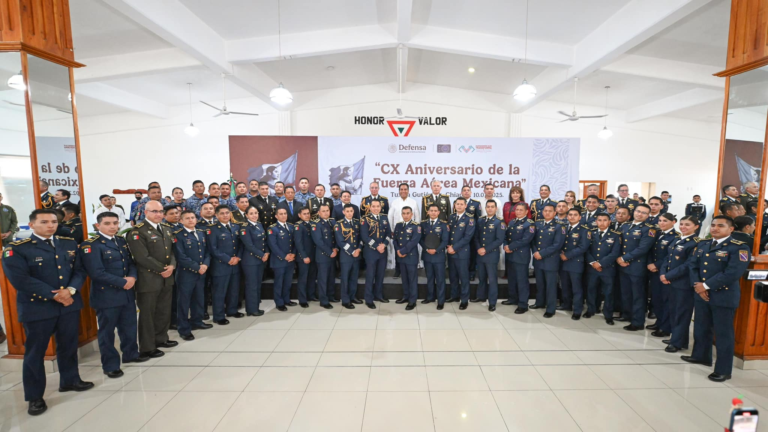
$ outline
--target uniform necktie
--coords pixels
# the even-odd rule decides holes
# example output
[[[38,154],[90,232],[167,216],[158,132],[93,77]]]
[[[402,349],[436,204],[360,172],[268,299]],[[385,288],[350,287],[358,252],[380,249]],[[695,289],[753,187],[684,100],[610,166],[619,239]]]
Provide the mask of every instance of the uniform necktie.
[[[45,239],[44,241],[51,247],[55,249],[55,247],[54,247],[52,239],[48,238],[50,239]]]
[[[156,228],[160,236],[160,237],[164,237],[163,234],[162,229],[159,224],[157,228]]]
[[[289,208],[290,208],[291,215],[293,215],[293,207],[292,202],[287,203],[289,204]]]
[[[605,234],[605,232],[601,232],[600,235],[600,240],[602,240]]]

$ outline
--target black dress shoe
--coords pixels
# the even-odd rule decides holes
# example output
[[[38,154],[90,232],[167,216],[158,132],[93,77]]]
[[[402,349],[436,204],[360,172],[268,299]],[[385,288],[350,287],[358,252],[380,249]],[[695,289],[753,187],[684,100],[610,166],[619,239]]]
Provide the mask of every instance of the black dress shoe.
[[[408,302],[408,300],[406,299],[401,299],[403,298],[396,300],[395,303],[398,304],[403,304]]]
[[[624,326],[623,329],[629,331],[638,331],[643,330],[643,327],[631,325]]]
[[[122,363],[142,363],[147,361],[150,360],[150,356],[146,353],[140,353],[139,356],[131,360],[125,361]]]
[[[462,310],[466,310],[468,306],[468,303],[464,302],[460,303],[459,309]]]
[[[300,303],[300,306],[303,308],[308,308],[309,306],[309,304],[307,303]]]
[[[180,335],[180,338],[186,341],[191,341],[195,339],[194,335],[190,333],[191,334],[184,335]]]
[[[342,306],[347,309],[355,309],[355,306],[353,304],[349,303],[342,303]]]
[[[659,328],[657,324],[653,324],[645,326],[646,329],[651,330],[657,330]]]
[[[245,316],[246,315],[240,312],[238,312],[234,314],[228,314],[225,316],[230,317],[237,318],[241,318]]]
[[[494,305],[489,305],[488,309],[491,313],[492,312],[496,310],[496,306]]]
[[[406,306],[405,310],[409,311],[414,309],[416,306],[416,304],[414,303],[410,303]]]
[[[67,392],[71,391],[80,392],[88,390],[94,387],[94,383],[90,382],[87,382],[80,380],[76,383],[71,385],[63,386],[59,386],[59,392]]]
[[[550,318],[554,316],[555,314],[553,313],[545,312],[543,315],[544,318]]]
[[[203,316],[204,321],[205,320],[209,320],[210,318],[210,317],[209,313],[205,312]]]
[[[178,342],[173,340],[168,340],[165,342],[156,344],[157,347],[168,348],[172,348],[178,346]]]
[[[256,317],[264,315],[264,311],[259,309],[255,312],[251,313],[247,313],[247,316],[254,316]]]
[[[329,302],[332,303],[340,303],[340,300],[334,299],[336,298],[333,298],[329,299]]]
[[[382,303],[389,303],[390,301],[388,299],[384,298],[380,298],[378,299],[374,299]]]
[[[433,302],[435,300],[431,300],[425,299],[421,301],[421,304],[428,304]]]
[[[289,309],[284,305],[282,306],[277,306],[276,309],[282,312],[285,312]]]
[[[609,325],[613,326],[614,324],[614,319],[610,318],[606,318],[606,324]]]
[[[438,304],[437,306],[437,310],[443,310],[444,308],[444,304]]]
[[[615,321],[620,322],[628,322],[632,321],[628,318],[621,316],[617,318],[615,318]]]
[[[515,311],[514,313],[517,314],[523,314],[527,312],[528,310],[529,309],[525,309],[518,307]]]
[[[447,303],[459,302],[461,300],[457,298],[449,298],[444,301]]]
[[[506,300],[500,303],[503,305],[514,305],[518,303],[510,300]]]
[[[366,303],[366,306],[370,309],[376,309],[376,305],[373,303]]]
[[[708,379],[714,382],[723,382],[727,380],[731,379],[731,375],[721,375],[713,372],[709,376],[708,374]]]
[[[319,298],[314,297],[316,298],[310,298],[309,301],[314,302],[319,302]]]
[[[43,399],[38,399],[29,402],[28,414],[32,416],[36,416],[44,413],[47,409],[47,405]]]
[[[530,306],[529,305],[529,309],[533,309],[532,310],[544,308],[544,306],[540,306],[535,304]]]
[[[672,339],[665,339],[661,341],[663,342],[661,343],[670,344],[671,340]]]
[[[192,326],[192,330],[204,330],[208,329],[213,328],[213,325],[212,324],[204,323],[202,325]]]
[[[691,356],[681,356],[681,359],[689,363],[695,364],[699,364],[710,367],[712,366],[712,362],[706,363],[704,362],[696,359]]]
[[[595,315],[594,314],[590,312],[586,312],[588,313],[585,313],[583,317],[586,318],[590,318]]]
[[[651,312],[649,312],[647,316],[649,320],[650,319],[656,319],[657,317],[655,313]]]
[[[285,305],[291,307],[298,305],[298,303],[293,301],[288,301],[290,302],[286,302]]]
[[[580,320],[581,316],[580,314],[573,314],[571,318],[572,320],[576,321]]]
[[[140,354],[140,357],[144,355],[145,355],[150,358],[158,358],[164,356],[164,352],[158,349],[149,352],[143,353]]]
[[[670,335],[670,333],[662,331],[663,330],[657,330],[653,332],[652,331],[651,336],[656,337],[664,338],[665,337],[669,337]]]
[[[556,307],[556,310],[563,311],[571,311],[573,310],[572,307],[569,307],[561,305]]]
[[[356,298],[353,298],[351,301],[351,303],[356,304],[361,304],[365,303],[363,301]]]
[[[118,369],[113,371],[108,372],[104,372],[104,374],[108,376],[110,378],[115,379],[123,376],[124,374],[122,370]]]
[[[665,352],[670,353],[675,353],[679,351],[679,348],[676,347],[672,345],[668,345],[665,349]]]
[[[228,325],[230,323],[229,320],[225,319],[221,319],[223,320],[214,321],[216,324],[221,325]]]
[[[333,306],[329,304],[322,305],[321,303],[321,307],[323,307],[325,309],[333,309]]]
[[[473,303],[483,302],[486,300],[484,299],[476,298],[474,299],[470,299],[469,301]]]
[[[178,328],[177,324],[172,324],[169,326],[169,330],[178,330]]]

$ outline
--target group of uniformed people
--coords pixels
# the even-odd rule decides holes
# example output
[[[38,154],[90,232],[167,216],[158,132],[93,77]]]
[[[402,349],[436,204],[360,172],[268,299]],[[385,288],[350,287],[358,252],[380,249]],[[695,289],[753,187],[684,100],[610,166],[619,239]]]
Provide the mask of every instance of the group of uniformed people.
[[[572,319],[590,318],[601,311],[607,324],[626,321],[625,331],[653,330],[652,336],[666,337],[668,353],[687,349],[690,320],[695,310],[694,348],[685,361],[711,365],[713,337],[719,354],[711,380],[723,381],[731,377],[733,346],[733,318],[739,299],[738,281],[750,259],[750,248],[730,236],[734,222],[727,216],[715,216],[710,231],[713,240],[698,239],[699,220],[693,215],[680,219],[680,234],[674,229],[677,217],[660,209],[625,198],[618,205],[633,217],[623,222],[612,221],[602,200],[592,194],[568,210],[564,218],[556,219],[556,203],[549,198],[549,186],[541,186],[539,199],[514,204],[514,218],[507,223],[498,216],[499,202],[487,196],[484,205],[473,199],[467,186],[454,201],[440,192],[440,182],[432,182],[433,194],[422,197],[421,222],[414,220],[419,211],[408,197],[408,184],[401,185],[400,201],[391,204],[400,211],[394,227],[385,210],[391,207],[388,199],[377,194],[364,197],[359,208],[347,200],[340,204],[342,218],[331,219],[333,202],[323,198],[323,185],[303,203],[296,200],[293,186],[285,186],[282,202],[266,193],[270,186],[258,183],[259,195],[235,197],[235,208],[206,199],[194,208],[164,207],[157,198],[141,204],[142,219],[124,237],[117,234],[123,222],[118,214],[107,211],[97,214],[96,234],[85,240],[56,234],[61,222],[53,209],[37,209],[30,216],[31,238],[8,244],[1,259],[5,273],[17,291],[17,309],[26,334],[23,380],[30,415],[46,411],[43,358],[51,335],[56,337],[61,391],[84,391],[94,386],[80,379],[77,366],[77,336],[82,298],[79,292],[87,276],[91,278],[90,305],[96,310],[99,327],[98,336],[103,372],[112,379],[122,376],[121,363],[142,362],[165,354],[158,348],[172,348],[179,343],[169,339],[168,330],[173,324],[183,340],[195,340],[191,331],[208,329],[204,289],[210,283],[213,323],[227,326],[229,318],[264,315],[260,308],[262,280],[267,269],[274,274],[274,301],[279,312],[296,305],[290,294],[294,272],[298,272],[298,304],[306,308],[311,300],[330,310],[336,301],[335,268],[338,257],[342,306],[351,310],[361,303],[375,310],[375,301],[384,302],[383,278],[391,245],[404,287],[397,303],[414,310],[418,295],[417,273],[420,259],[428,277],[425,304],[436,302],[440,311],[446,302],[458,302],[461,311],[471,302],[487,302],[489,311],[495,311],[499,294],[497,269],[503,250],[508,282],[508,297],[502,304],[516,306],[515,314],[542,307],[545,319],[553,316],[556,310],[572,311]],[[537,289],[534,304],[529,306],[529,268],[532,260]],[[358,299],[358,278],[361,260],[366,263],[364,299]],[[476,270],[479,280],[476,297],[470,300],[469,273]],[[240,311],[240,275],[244,277],[245,315]],[[650,307],[658,320],[645,327],[646,310]],[[114,347],[115,330],[120,338],[120,354]],[[446,263],[451,286],[446,289]],[[559,283],[561,303],[557,305]]]

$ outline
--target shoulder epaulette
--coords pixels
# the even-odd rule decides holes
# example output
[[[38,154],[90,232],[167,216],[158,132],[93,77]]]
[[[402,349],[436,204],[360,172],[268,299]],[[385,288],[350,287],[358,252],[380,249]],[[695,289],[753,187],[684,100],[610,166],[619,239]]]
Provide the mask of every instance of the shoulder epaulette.
[[[91,243],[101,237],[97,234],[85,240],[84,241],[84,242]]]
[[[530,223],[534,223],[536,222],[531,219],[527,219],[527,222]]]
[[[659,227],[655,224],[652,224],[647,222],[644,224],[648,227],[653,228],[657,228]]]
[[[741,197],[745,197],[749,196],[745,193],[740,194]]]
[[[382,217],[387,218],[387,214],[385,213],[380,213],[379,216]]]
[[[293,224],[288,222],[286,222],[286,226],[293,226]]]
[[[278,225],[277,223],[274,223],[267,228],[271,228]]]
[[[336,220],[333,218],[328,218],[327,220],[331,222],[332,223],[336,223]]]
[[[174,235],[179,233],[185,229],[183,228],[180,229],[173,232]]]
[[[589,229],[589,226],[586,224],[582,224],[581,227]]]
[[[25,239],[13,242],[10,243],[11,246],[15,246],[23,244],[31,241],[31,238],[27,238]]]
[[[211,223],[206,225],[208,226],[206,227],[213,227],[217,224],[215,223]]]
[[[381,196],[379,197],[385,199],[383,200],[388,200],[388,198],[384,196]]]
[[[701,241],[702,239],[699,237],[693,237],[693,240],[697,243]]]
[[[622,233],[620,231],[616,230],[612,230],[610,231],[616,234],[621,235]]]
[[[75,241],[75,239],[70,237],[60,236],[54,236],[58,239],[65,240],[70,240]]]
[[[167,227],[171,227],[171,225],[166,222],[161,222],[160,225],[167,226]]]
[[[206,231],[198,228],[196,228],[195,231],[200,232],[204,232]]]
[[[731,241],[732,243],[737,245],[741,245],[745,244],[745,242],[733,239],[731,239]]]
[[[144,222],[142,222],[136,225],[135,226],[134,228],[139,228],[143,226],[144,226]]]
[[[440,196],[450,197],[449,196],[448,194],[440,194]]]

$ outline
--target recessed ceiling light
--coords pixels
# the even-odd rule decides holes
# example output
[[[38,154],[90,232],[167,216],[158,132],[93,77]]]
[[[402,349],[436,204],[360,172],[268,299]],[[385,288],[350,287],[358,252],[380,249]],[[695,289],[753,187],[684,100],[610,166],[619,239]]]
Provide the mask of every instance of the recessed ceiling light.
[[[468,71],[470,74],[475,72],[475,68],[474,67],[470,67],[469,66]]]
[[[326,67],[326,69],[327,71],[331,71],[335,70],[335,67],[333,66],[330,66]]]

